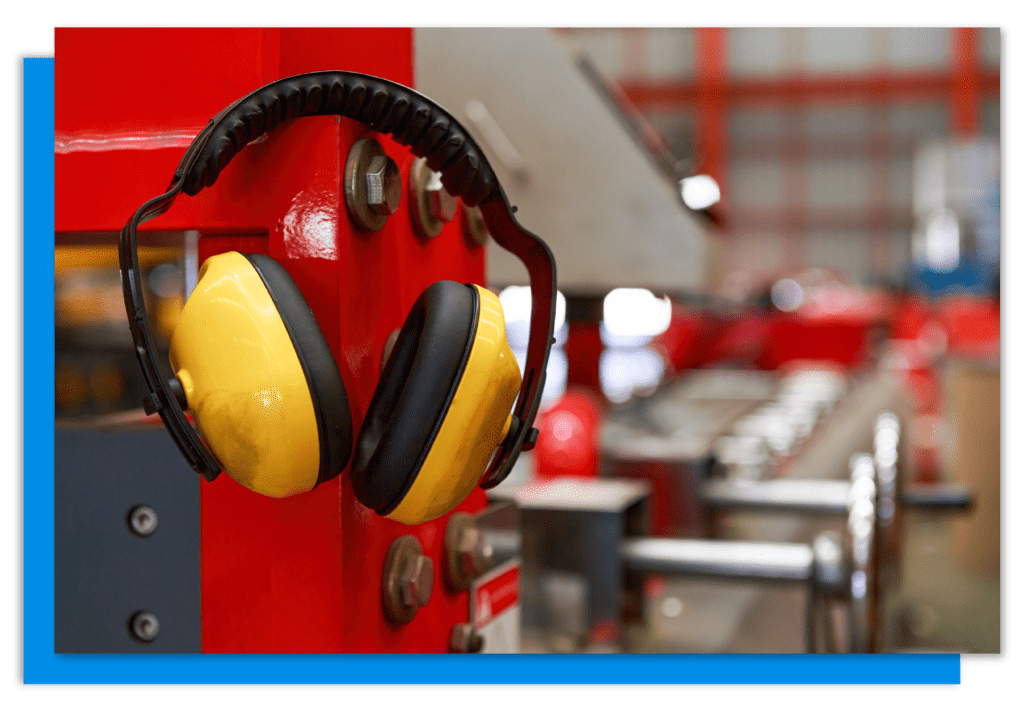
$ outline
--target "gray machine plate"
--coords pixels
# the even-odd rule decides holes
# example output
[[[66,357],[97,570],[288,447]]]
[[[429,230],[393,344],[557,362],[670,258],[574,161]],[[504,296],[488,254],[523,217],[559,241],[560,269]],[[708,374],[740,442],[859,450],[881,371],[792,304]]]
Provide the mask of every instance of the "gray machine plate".
[[[59,653],[175,653],[200,652],[200,478],[189,468],[163,427],[108,430],[84,428],[58,428],[55,432],[55,651]],[[157,529],[145,539],[130,532],[127,518],[131,508],[142,503],[157,513]],[[149,643],[132,638],[128,624],[133,613],[144,609],[159,619],[159,635]]]

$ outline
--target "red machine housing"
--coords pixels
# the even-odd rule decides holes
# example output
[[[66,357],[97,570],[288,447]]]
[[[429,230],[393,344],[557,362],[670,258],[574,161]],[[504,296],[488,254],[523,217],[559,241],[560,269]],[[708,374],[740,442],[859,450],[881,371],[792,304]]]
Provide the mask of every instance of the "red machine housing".
[[[210,484],[201,480],[202,651],[207,652],[441,652],[447,649],[453,624],[469,621],[468,591],[449,591],[439,573],[445,563],[443,540],[447,516],[413,528],[380,517],[356,502],[347,472],[313,491],[283,500],[254,495],[225,476]],[[239,97],[278,78],[310,71],[341,69],[369,73],[414,87],[412,29],[57,29],[56,34],[56,227],[58,244],[85,240],[116,243],[116,235],[139,204],[163,192],[186,147],[211,117]],[[140,242],[164,232],[198,231],[200,259],[228,250],[268,253],[293,276],[311,308],[341,369],[357,430],[379,378],[382,347],[423,289],[438,279],[484,283],[484,250],[463,233],[461,216],[448,224],[437,238],[427,241],[415,235],[404,193],[402,207],[378,234],[357,232],[347,214],[341,178],[350,146],[361,137],[375,137],[398,164],[406,184],[414,157],[403,147],[351,120],[314,116],[286,124],[240,153],[213,187],[192,198],[182,196],[169,212],[147,225]],[[381,601],[382,572],[387,551],[398,535],[415,535],[435,565],[435,584],[430,602],[404,627],[390,625]],[[475,513],[487,503],[478,489],[456,509]]]

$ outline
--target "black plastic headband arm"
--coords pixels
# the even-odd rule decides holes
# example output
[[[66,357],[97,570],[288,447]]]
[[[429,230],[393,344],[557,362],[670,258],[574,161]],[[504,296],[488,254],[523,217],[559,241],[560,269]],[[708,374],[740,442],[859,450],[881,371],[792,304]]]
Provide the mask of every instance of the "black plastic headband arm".
[[[483,152],[456,119],[432,100],[405,86],[383,79],[355,72],[329,71],[298,75],[271,83],[229,105],[206,126],[187,150],[166,193],[142,206],[121,232],[120,256],[125,300],[136,349],[151,394],[146,407],[158,411],[187,460],[196,471],[213,480],[220,468],[183,414],[157,364],[138,285],[139,274],[136,247],[136,227],[166,211],[180,192],[193,196],[214,183],[223,169],[247,144],[291,118],[314,115],[336,115],[354,119],[406,146],[416,156],[425,157],[431,170],[439,171],[445,188],[468,206],[480,205],[485,223],[497,243],[520,258],[528,269],[533,295],[531,331],[525,372],[514,414],[517,422],[485,471],[483,487],[493,486],[506,477],[521,450],[536,441],[531,432],[543,388],[547,361],[553,339],[556,280],[554,258],[545,243],[516,223],[510,204]]]
[[[214,123],[211,121],[190,146],[176,171],[169,188],[164,194],[145,203],[132,217],[120,233],[119,254],[122,284],[127,314],[137,357],[150,393],[143,401],[146,413],[158,412],[166,427],[185,459],[195,471],[211,482],[221,471],[219,465],[204,445],[184,414],[161,369],[155,355],[156,348],[148,324],[141,288],[141,279],[137,251],[137,227],[167,211],[180,192],[183,184],[181,177],[194,162],[199,150],[206,141]]]

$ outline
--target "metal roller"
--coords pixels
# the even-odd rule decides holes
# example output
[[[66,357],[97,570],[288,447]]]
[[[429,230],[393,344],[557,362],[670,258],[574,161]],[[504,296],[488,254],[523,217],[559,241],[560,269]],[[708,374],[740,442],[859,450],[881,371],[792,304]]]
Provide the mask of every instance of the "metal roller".
[[[851,484],[848,480],[777,479],[751,482],[738,482],[730,480],[714,479],[703,482],[700,488],[701,501],[708,508],[719,510],[734,510],[841,516],[847,513]],[[965,485],[952,483],[936,484],[915,484],[907,486],[899,495],[899,502],[905,510],[923,513],[959,513],[970,511],[973,505],[973,491]]]
[[[620,546],[619,555],[626,569],[640,572],[668,574],[711,579],[731,579],[754,582],[806,584],[813,576],[814,554],[810,546],[803,544],[770,543],[662,538],[626,539]]]

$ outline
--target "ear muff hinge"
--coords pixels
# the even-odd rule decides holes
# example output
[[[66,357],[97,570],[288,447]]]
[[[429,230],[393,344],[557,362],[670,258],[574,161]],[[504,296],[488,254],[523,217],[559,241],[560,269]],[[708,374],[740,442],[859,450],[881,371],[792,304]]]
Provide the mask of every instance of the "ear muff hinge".
[[[168,386],[179,405],[182,409],[188,409],[188,404],[187,397],[184,389],[180,381],[176,377],[172,377],[168,382]]]

